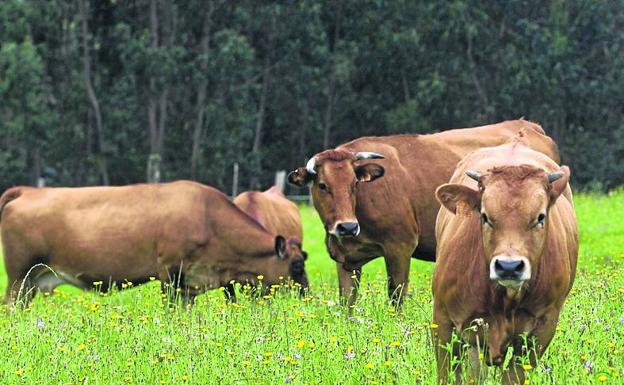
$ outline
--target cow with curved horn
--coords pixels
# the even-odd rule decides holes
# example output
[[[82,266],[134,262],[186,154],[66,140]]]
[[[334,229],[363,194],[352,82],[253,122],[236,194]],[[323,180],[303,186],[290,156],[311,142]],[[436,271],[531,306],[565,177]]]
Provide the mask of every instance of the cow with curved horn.
[[[380,256],[384,256],[388,277],[388,292],[392,301],[399,305],[407,290],[410,261],[412,257],[428,261],[435,261],[435,245],[434,224],[439,204],[434,197],[435,188],[448,180],[461,157],[479,148],[504,143],[522,131],[532,147],[559,162],[559,154],[555,143],[547,136],[539,125],[520,119],[481,127],[451,130],[429,135],[399,135],[379,137],[364,137],[314,155],[305,166],[297,168],[288,175],[289,182],[298,186],[310,185],[314,204],[326,231],[326,244],[330,255],[337,263],[340,293],[343,301],[351,307],[355,301],[362,265]]]
[[[543,154],[529,148],[522,139],[504,145],[478,150],[465,157],[459,164],[450,181],[437,189],[436,196],[444,207],[439,210],[436,226],[437,258],[432,287],[434,299],[433,314],[433,335],[438,368],[438,384],[448,384],[449,373],[455,376],[455,383],[482,383],[486,375],[482,362],[502,368],[502,384],[525,384],[524,371],[527,364],[536,367],[536,361],[544,352],[554,335],[560,312],[574,281],[578,254],[578,234],[571,191],[568,182],[571,173],[567,166],[560,166]],[[507,360],[509,348],[513,353],[511,359]]]

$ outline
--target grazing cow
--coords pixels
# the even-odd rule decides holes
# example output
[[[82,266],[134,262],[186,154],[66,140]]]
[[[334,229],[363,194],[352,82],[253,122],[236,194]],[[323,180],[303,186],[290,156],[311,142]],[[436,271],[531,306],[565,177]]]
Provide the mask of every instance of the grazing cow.
[[[448,181],[457,163],[463,156],[476,149],[505,143],[521,130],[525,131],[531,147],[546,154],[558,162],[559,156],[556,144],[547,136],[539,125],[523,120],[515,120],[476,128],[451,130],[429,135],[400,135],[380,137],[364,137],[312,156],[306,167],[300,167],[289,174],[289,182],[300,187],[312,182],[311,192],[314,205],[326,229],[326,244],[330,255],[337,263],[341,298],[351,307],[355,300],[362,266],[378,256],[384,256],[388,277],[388,291],[391,299],[400,303],[406,291],[411,257],[428,261],[435,261],[435,242],[434,225],[439,206],[434,195],[436,187]],[[367,159],[378,159],[373,162]]]
[[[100,290],[107,291],[113,283],[119,286],[126,281],[138,284],[157,277],[165,287],[168,283],[181,290],[183,302],[192,303],[196,295],[207,289],[228,285],[232,280],[256,284],[261,274],[266,285],[278,284],[289,277],[303,285],[307,283],[301,255],[289,255],[284,237],[274,235],[244,213],[216,189],[189,180],[162,184],[142,184],[118,187],[42,188],[15,187],[6,191],[0,199],[1,231],[8,282],[5,301],[12,304],[20,294],[28,304],[37,287],[47,293],[63,282],[87,289],[93,287],[94,282],[101,282]]]
[[[286,250],[289,255],[298,257],[302,261],[307,260],[307,254],[302,248],[303,234],[300,213],[297,205],[287,199],[278,187],[274,186],[264,192],[254,191],[249,191],[239,194],[233,201],[235,205],[261,225],[267,230],[273,234],[280,234],[286,237]],[[231,292],[234,288],[230,285],[227,289]],[[307,281],[303,283],[303,287],[307,287]],[[303,272],[303,261],[300,268]]]
[[[524,138],[520,137],[508,144],[479,150],[465,157],[459,164],[450,181],[437,189],[436,196],[444,207],[440,209],[436,222],[437,258],[432,287],[434,299],[433,328],[439,383],[447,384],[449,373],[455,372],[457,382],[461,382],[462,365],[451,366],[450,362],[463,352],[468,353],[470,368],[464,372],[464,380],[482,380],[479,357],[482,353],[488,365],[500,366],[504,362],[508,347],[513,349],[513,357],[509,367],[503,373],[503,383],[524,383],[524,371],[520,357],[528,356],[524,364],[534,367],[553,337],[561,309],[574,280],[578,253],[578,233],[570,188],[568,167],[558,165],[546,156],[529,148]],[[453,332],[460,338],[453,341]],[[462,350],[466,343],[469,351]]]

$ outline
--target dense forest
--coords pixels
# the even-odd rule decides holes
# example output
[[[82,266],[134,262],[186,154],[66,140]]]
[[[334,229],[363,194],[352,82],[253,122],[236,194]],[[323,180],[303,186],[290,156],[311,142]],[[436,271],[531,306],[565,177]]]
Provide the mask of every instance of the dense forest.
[[[265,187],[273,182],[274,170],[297,167],[316,152],[360,136],[434,132],[450,128],[474,126],[522,116],[539,123],[558,141],[564,162],[571,166],[576,188],[609,189],[624,183],[624,0],[481,1],[287,0],[0,0],[0,190],[16,184],[35,184],[43,178],[48,185],[126,184],[151,180],[195,179],[231,192],[233,163],[240,164],[240,188]]]

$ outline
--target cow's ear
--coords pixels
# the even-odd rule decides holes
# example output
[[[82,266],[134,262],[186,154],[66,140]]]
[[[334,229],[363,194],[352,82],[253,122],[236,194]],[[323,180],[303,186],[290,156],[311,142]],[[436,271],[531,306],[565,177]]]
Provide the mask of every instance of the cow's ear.
[[[286,258],[286,241],[284,237],[280,235],[277,235],[275,239],[275,251],[278,258],[278,259],[283,260]]]
[[[469,210],[480,210],[481,202],[481,192],[470,188],[461,184],[445,184],[438,187],[436,191],[436,198],[444,207],[454,214],[458,211]]]
[[[305,262],[308,258],[308,253],[306,251],[302,250],[302,255]]]
[[[314,176],[307,171],[305,167],[300,167],[288,173],[288,179],[289,183],[297,186],[302,187],[313,181]]]
[[[550,188],[549,192],[550,198],[550,204],[553,204],[556,200],[565,190],[567,188],[570,176],[570,170],[568,166],[561,166],[559,170],[548,174],[548,181]]]
[[[374,180],[383,176],[386,170],[380,165],[372,163],[361,165],[356,167],[355,171],[358,182],[369,182]]]

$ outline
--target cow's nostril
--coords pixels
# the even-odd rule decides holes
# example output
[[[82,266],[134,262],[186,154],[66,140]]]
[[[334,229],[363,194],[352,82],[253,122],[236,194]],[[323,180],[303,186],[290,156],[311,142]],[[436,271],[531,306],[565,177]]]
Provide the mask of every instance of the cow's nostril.
[[[524,270],[525,264],[522,259],[514,260],[507,260],[499,259],[495,261],[494,268],[498,276],[502,278],[516,278],[520,276]]]
[[[337,230],[340,235],[347,235],[351,236],[357,234],[359,229],[359,224],[356,222],[342,222],[344,223],[339,223],[337,226]]]

